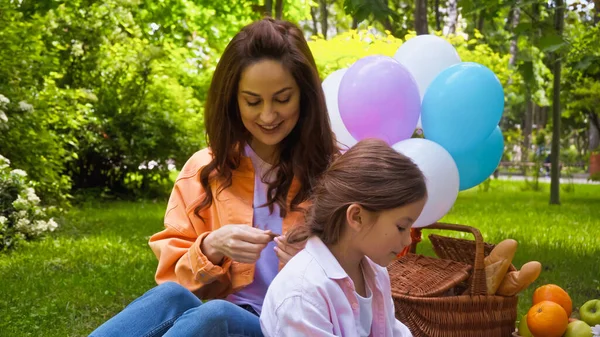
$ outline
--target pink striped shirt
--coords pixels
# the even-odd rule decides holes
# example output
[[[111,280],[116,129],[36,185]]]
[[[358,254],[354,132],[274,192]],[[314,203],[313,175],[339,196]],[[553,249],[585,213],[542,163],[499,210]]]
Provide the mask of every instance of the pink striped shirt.
[[[318,237],[311,237],[307,243],[305,249],[292,258],[275,278],[267,291],[260,319],[262,331],[265,336],[331,336],[358,337],[358,328],[360,324],[359,304],[356,297],[353,282],[324,243]],[[389,276],[386,269],[374,263],[365,256],[362,262],[365,279],[372,292],[372,305],[373,319],[370,337],[403,337],[412,336],[407,327],[395,318],[394,306],[391,294]]]

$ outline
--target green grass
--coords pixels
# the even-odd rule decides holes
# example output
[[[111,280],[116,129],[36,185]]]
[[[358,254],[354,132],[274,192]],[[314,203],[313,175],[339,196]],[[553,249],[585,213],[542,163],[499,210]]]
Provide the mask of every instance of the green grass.
[[[156,259],[146,243],[150,235],[161,229],[165,202],[110,202],[84,205],[72,212],[59,231],[50,237],[24,245],[14,252],[0,255],[0,336],[86,336],[99,325],[154,285],[153,277],[156,266]],[[558,284],[570,293],[576,308],[589,299],[600,298],[600,185],[574,185],[574,192],[561,194],[562,206],[548,206],[548,185],[542,184],[541,192],[521,191],[525,183],[493,181],[487,193],[476,188],[461,193],[453,210],[443,221],[474,226],[481,231],[486,241],[495,243],[507,238],[514,238],[520,243],[514,263],[518,267],[530,260],[540,261],[545,268],[537,282],[519,296],[519,317],[531,306],[531,295],[536,286],[548,283]],[[420,252],[432,252],[426,239],[419,247]]]
[[[72,212],[60,231],[52,237],[25,245],[15,252],[0,256],[0,305],[0,336],[86,336],[104,321],[155,284],[153,278],[156,260],[147,243],[149,236],[162,228],[162,219],[166,202],[152,203],[113,202],[86,206]]]

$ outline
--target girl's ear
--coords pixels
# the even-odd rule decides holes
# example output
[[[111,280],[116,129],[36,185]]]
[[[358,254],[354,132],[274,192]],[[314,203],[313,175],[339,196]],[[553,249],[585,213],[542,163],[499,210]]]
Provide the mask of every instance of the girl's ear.
[[[356,204],[351,204],[347,209],[346,216],[346,220],[348,224],[350,229],[356,232],[360,232],[365,224],[366,216],[366,211],[360,205]]]

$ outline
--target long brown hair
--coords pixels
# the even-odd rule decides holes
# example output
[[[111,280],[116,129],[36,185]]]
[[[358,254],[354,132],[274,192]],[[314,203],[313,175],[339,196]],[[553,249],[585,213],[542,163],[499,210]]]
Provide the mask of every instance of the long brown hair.
[[[346,209],[353,204],[358,204],[367,210],[373,212],[379,212],[407,205],[425,198],[427,194],[425,179],[419,168],[413,163],[411,159],[397,152],[382,140],[368,139],[359,142],[334,161],[324,174],[315,188],[312,195],[312,205],[304,226],[297,227],[291,230],[287,236],[288,243],[300,242],[313,235],[317,236],[326,244],[335,244],[339,239],[346,224]]]
[[[287,197],[294,176],[300,181],[300,188],[289,206],[294,210],[302,202],[309,198],[315,181],[327,167],[331,159],[338,151],[328,118],[325,99],[315,61],[301,30],[290,22],[266,18],[244,27],[227,46],[215,70],[208,93],[205,110],[205,121],[208,144],[213,154],[213,160],[202,169],[199,177],[207,196],[195,210],[196,214],[212,203],[213,195],[209,185],[209,179],[218,179],[221,183],[219,191],[230,186],[232,181],[232,171],[239,167],[243,148],[250,140],[251,136],[242,124],[237,98],[238,87],[242,71],[251,64],[266,59],[278,60],[291,73],[300,89],[300,115],[297,123],[291,132],[280,144],[279,162],[272,168],[277,170],[276,179],[269,184],[267,196],[267,204],[272,212],[275,202],[280,206],[280,214],[283,218],[288,212]]]

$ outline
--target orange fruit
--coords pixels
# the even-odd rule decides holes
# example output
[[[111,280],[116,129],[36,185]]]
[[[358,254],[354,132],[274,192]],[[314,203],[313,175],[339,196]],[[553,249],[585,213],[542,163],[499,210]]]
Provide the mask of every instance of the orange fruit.
[[[534,291],[533,298],[533,303],[534,305],[543,301],[551,301],[556,303],[563,307],[569,318],[572,312],[572,301],[570,297],[566,291],[557,285],[553,284],[548,284],[539,287]]]
[[[566,330],[569,323],[568,321],[568,317],[565,310],[557,303],[549,301],[543,301],[531,307],[527,314],[527,326],[534,337],[561,337]]]

